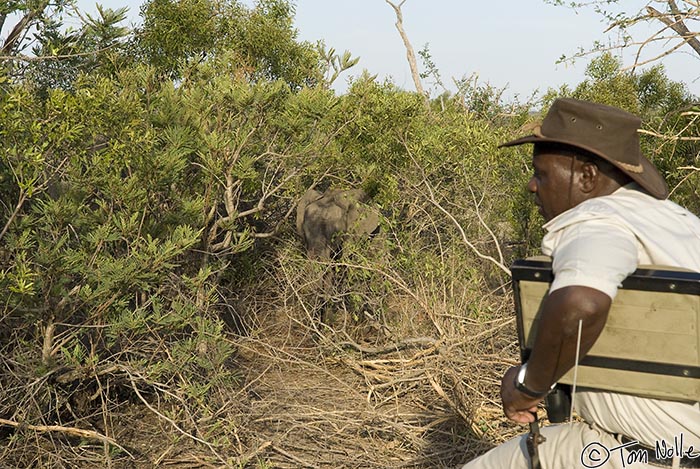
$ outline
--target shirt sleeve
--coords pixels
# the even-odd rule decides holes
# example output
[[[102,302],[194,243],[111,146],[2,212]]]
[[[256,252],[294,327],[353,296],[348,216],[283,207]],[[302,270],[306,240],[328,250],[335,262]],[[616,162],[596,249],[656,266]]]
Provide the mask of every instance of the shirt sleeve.
[[[569,286],[584,286],[596,289],[608,295],[611,299],[615,298],[617,291],[623,280],[637,268],[638,262],[637,240],[633,233],[623,226],[611,220],[597,219],[577,222],[565,227],[556,235],[559,241],[552,253],[554,280],[550,288],[550,292]]]

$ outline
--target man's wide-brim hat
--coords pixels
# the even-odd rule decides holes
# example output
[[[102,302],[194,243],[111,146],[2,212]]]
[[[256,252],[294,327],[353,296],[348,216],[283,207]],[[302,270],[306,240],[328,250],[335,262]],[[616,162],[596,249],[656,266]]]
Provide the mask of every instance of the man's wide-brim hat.
[[[638,130],[641,125],[641,119],[633,114],[611,106],[568,98],[556,99],[541,124],[535,127],[532,134],[500,145],[502,148],[529,143],[558,143],[583,149],[607,161],[629,176],[650,194],[658,199],[665,199],[668,195],[668,187],[663,177],[656,168],[641,152]]]

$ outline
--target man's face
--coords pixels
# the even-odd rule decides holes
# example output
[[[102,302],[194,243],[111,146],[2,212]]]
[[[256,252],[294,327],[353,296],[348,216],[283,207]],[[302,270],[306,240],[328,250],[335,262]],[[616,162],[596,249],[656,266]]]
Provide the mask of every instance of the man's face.
[[[536,145],[533,151],[533,163],[534,173],[527,185],[527,189],[535,195],[535,201],[540,213],[547,222],[567,210],[575,206],[573,186],[576,182],[572,176],[574,160],[571,156],[559,154],[554,150],[549,150],[545,148],[540,148]]]

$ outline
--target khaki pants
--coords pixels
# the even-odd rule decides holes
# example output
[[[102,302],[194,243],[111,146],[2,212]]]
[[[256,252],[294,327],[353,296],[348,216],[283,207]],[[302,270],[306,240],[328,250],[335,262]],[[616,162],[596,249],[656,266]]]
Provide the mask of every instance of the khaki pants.
[[[622,434],[642,442],[653,449],[658,442],[666,441],[670,447],[680,436],[684,452],[693,447],[693,455],[700,454],[700,402],[686,403],[657,400],[622,394],[582,389],[576,396],[576,412],[587,422],[597,422],[593,424],[583,422],[546,426],[540,431],[548,439],[538,447],[543,469],[623,469],[627,468],[638,469],[658,467],[640,463],[643,459],[639,452],[625,450],[614,434]],[[508,441],[466,465],[464,469],[489,468],[529,468],[529,458],[526,447],[526,435]],[[700,466],[700,457],[693,460],[696,466]],[[666,460],[670,466],[671,460]]]
[[[642,457],[634,452],[630,453],[625,450],[615,436],[587,423],[578,422],[571,424],[552,425],[540,429],[547,441],[539,445],[539,456],[543,469],[621,469],[625,468],[642,469],[655,467],[640,462]],[[529,458],[526,446],[527,434],[510,440],[466,464],[462,469],[529,469]]]

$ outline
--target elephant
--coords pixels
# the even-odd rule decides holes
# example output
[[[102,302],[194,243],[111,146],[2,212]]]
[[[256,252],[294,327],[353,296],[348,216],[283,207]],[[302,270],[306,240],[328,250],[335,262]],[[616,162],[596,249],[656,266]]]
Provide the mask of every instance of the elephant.
[[[342,244],[345,237],[351,234],[364,235],[375,235],[379,229],[379,213],[363,204],[369,199],[362,189],[343,190],[339,189],[329,189],[323,194],[311,188],[302,197],[297,207],[296,228],[303,240],[309,257],[323,260],[338,259],[342,252]]]

